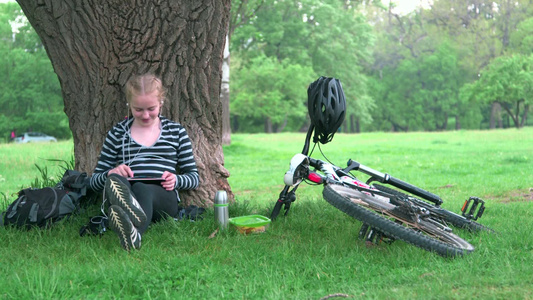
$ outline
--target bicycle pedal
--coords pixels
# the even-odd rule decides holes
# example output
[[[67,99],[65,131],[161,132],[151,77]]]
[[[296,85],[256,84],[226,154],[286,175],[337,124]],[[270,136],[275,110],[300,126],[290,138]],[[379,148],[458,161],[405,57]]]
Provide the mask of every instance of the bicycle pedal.
[[[471,197],[467,200],[466,200],[461,209],[462,213],[462,216],[469,220],[476,220],[482,216],[484,212],[485,208],[485,202],[481,199],[477,197]]]

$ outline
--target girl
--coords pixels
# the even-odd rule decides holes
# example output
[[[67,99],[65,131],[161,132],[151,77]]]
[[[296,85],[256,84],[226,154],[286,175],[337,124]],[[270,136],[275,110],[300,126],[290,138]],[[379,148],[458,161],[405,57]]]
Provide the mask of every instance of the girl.
[[[109,200],[110,206],[108,212],[109,226],[118,236],[122,247],[127,251],[141,248],[141,237],[151,223],[159,220],[166,215],[174,217],[178,211],[179,196],[178,190],[196,189],[199,184],[199,177],[190,140],[183,126],[160,115],[161,108],[164,103],[166,92],[160,79],[151,74],[132,77],[126,84],[127,105],[133,116],[118,123],[108,132],[96,167],[90,182],[91,188],[96,191],[104,191],[104,202]],[[132,178],[159,178],[151,182],[131,180]]]

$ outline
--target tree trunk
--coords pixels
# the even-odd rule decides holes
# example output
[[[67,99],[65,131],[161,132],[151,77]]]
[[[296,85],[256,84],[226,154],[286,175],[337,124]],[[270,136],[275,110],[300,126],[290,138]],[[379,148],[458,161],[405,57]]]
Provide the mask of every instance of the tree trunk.
[[[222,57],[229,20],[230,0],[206,1],[123,0],[119,1],[71,0],[43,1],[17,0],[25,14],[44,44],[61,85],[65,108],[73,135],[76,169],[91,172],[94,168],[107,131],[127,115],[124,86],[131,75],[151,72],[159,76],[170,93],[161,114],[184,125],[190,136],[201,179],[201,185],[198,190],[181,193],[185,204],[210,205],[217,190],[227,190],[229,198],[234,199],[227,181],[229,173],[224,167],[224,159],[221,145],[222,127],[222,105],[220,98]]]
[[[455,117],[455,130],[461,130],[460,118],[457,114]]]
[[[265,133],[273,133],[273,127],[272,122],[270,117],[267,117],[265,120],[264,125],[264,129]]]
[[[230,36],[226,35],[226,40],[224,50],[223,60],[222,67],[222,76],[221,93],[220,97],[222,105],[222,145],[229,145],[231,142],[231,136],[230,113],[230,64],[229,41],[229,37]]]
[[[306,120],[302,125],[298,131],[299,132],[307,132],[310,126],[310,120],[308,115],[306,118]]]
[[[519,120],[518,120],[520,113],[520,102],[518,101],[516,105],[516,113],[517,114],[513,113],[512,108],[508,107],[511,105],[504,105],[502,106],[507,113],[508,115],[509,118],[510,116],[512,120],[514,125],[516,128],[520,128]]]
[[[239,116],[238,115],[234,115],[232,121],[232,129],[233,127],[232,131],[234,132],[238,132],[240,128],[239,120]]]
[[[503,128],[501,117],[501,106],[499,102],[493,102],[492,105],[489,129],[495,129],[496,125],[495,126],[496,119],[498,122],[499,128]]]
[[[288,121],[287,117],[286,116],[281,124],[277,124],[276,129],[276,133],[282,132],[287,125]]]
[[[527,104],[524,106],[524,110],[520,125],[520,127],[523,127],[527,122],[527,117],[529,109],[529,104]]]
[[[448,116],[445,112],[442,124],[439,124],[437,119],[435,122],[435,126],[437,131],[445,131],[447,127],[448,121]]]

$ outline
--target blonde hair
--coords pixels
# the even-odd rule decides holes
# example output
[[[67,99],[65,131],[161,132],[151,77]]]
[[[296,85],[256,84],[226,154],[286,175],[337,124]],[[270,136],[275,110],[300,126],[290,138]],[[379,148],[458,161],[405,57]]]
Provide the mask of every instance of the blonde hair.
[[[125,88],[127,103],[130,104],[134,96],[142,96],[150,94],[156,91],[161,105],[163,105],[166,95],[166,91],[162,84],[162,82],[159,78],[152,74],[147,74],[143,75],[134,76],[128,80]]]

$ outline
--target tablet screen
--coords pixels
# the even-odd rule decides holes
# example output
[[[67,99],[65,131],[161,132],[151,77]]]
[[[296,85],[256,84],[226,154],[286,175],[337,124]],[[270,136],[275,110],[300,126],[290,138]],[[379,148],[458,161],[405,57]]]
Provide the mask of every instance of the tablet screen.
[[[164,181],[164,179],[159,177],[130,177],[128,178],[127,178],[130,183],[141,182],[146,183],[159,184]]]

